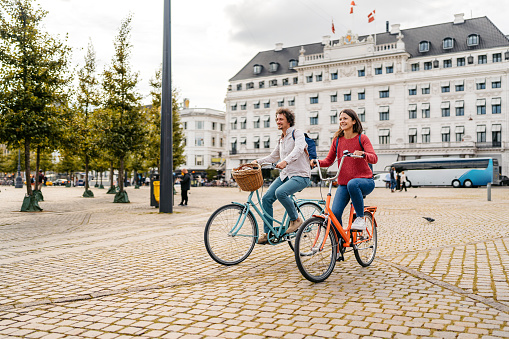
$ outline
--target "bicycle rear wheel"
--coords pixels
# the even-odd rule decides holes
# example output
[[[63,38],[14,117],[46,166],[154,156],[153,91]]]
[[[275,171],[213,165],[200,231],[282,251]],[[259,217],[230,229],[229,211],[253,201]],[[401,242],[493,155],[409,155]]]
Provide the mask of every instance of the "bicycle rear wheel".
[[[234,204],[230,204],[220,208],[213,213],[206,224],[204,235],[204,241],[207,251],[213,260],[224,265],[235,265],[245,260],[250,254],[254,248],[258,229],[257,231],[256,223],[251,213],[247,214],[245,219],[238,232],[233,232],[236,223],[242,221],[244,207]]]
[[[301,204],[299,204],[297,209],[298,215],[304,221],[311,217],[315,214],[319,214],[321,213],[323,209],[318,204],[311,202],[305,202]],[[293,252],[294,250],[295,237],[287,241]]]
[[[357,261],[361,266],[366,267],[370,265],[373,261],[375,257],[377,246],[377,230],[375,226],[374,218],[372,214],[368,212],[365,212],[365,216],[367,228],[367,233],[366,231],[360,232],[356,232],[356,241],[360,243],[354,246],[354,254]]]
[[[297,265],[302,275],[308,280],[315,283],[324,281],[329,277],[335,267],[337,250],[336,242],[332,229],[325,239],[326,230],[327,226],[322,218],[312,217],[305,221],[297,233],[295,241],[295,256]]]

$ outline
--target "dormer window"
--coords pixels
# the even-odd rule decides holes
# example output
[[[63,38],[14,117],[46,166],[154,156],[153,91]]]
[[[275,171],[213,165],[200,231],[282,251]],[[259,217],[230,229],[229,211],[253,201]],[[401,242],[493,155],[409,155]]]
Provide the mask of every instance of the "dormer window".
[[[472,34],[468,36],[467,41],[467,45],[470,46],[475,46],[479,45],[480,36],[477,34]]]
[[[291,59],[289,62],[289,69],[293,69],[293,68],[298,66],[298,61],[294,59]]]
[[[254,74],[260,74],[262,70],[262,66],[257,64],[255,64],[253,70]]]
[[[276,72],[278,69],[279,64],[275,62],[271,62],[269,66],[269,71],[272,72]]]
[[[419,44],[419,52],[424,53],[424,52],[428,52],[430,48],[430,42],[428,41],[421,41]]]
[[[448,37],[443,40],[443,49],[452,49],[454,46],[454,42],[453,38]]]

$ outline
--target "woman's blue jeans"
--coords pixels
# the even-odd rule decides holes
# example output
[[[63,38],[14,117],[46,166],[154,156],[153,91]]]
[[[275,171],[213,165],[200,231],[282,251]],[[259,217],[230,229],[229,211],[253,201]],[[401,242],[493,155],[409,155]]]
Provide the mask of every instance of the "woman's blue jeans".
[[[262,199],[262,206],[266,215],[270,217],[268,220],[270,225],[272,225],[273,209],[273,204],[276,200],[279,200],[286,210],[289,216],[290,220],[296,220],[298,217],[297,211],[291,198],[290,195],[300,191],[308,186],[310,180],[306,177],[295,176],[291,178],[287,177],[282,181],[279,177],[272,183]],[[270,229],[268,224],[264,222],[264,232],[267,233]]]
[[[370,194],[374,190],[375,186],[374,180],[370,178],[355,178],[350,180],[347,184],[338,186],[331,209],[335,217],[339,220],[342,226],[342,215],[345,208],[351,199],[356,213],[357,217],[364,217],[364,201],[363,196]]]

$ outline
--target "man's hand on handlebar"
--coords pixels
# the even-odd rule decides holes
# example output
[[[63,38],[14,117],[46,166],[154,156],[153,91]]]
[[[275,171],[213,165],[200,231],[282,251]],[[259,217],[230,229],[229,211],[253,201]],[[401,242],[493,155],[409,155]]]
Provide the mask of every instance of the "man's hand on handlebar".
[[[318,160],[314,159],[312,159],[311,158],[310,163],[311,168],[314,168],[317,164]]]

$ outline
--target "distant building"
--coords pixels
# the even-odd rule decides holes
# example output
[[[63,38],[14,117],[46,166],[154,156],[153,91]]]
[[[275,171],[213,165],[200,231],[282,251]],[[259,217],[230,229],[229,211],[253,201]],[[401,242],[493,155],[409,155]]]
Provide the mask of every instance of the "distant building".
[[[345,108],[352,108],[358,113],[379,157],[379,163],[373,168],[379,172],[394,161],[399,160],[449,156],[498,158],[504,175],[509,174],[509,120],[508,116],[509,90],[508,72],[509,60],[509,39],[486,17],[464,19],[462,14],[457,14],[452,22],[401,30],[399,24],[393,25],[386,32],[373,35],[359,36],[349,31],[337,41],[325,35],[322,42],[285,48],[279,43],[274,50],[260,52],[231,79],[226,98],[228,169],[269,153],[277,144],[280,133],[276,128],[274,113],[278,107],[290,107],[296,114],[296,127],[305,131],[317,141],[319,157],[326,157],[334,132],[338,130],[338,113]]]
[[[224,170],[225,162],[226,145],[225,128],[225,112],[207,108],[189,108],[189,101],[186,99],[184,106],[180,111],[180,119],[184,130],[185,138],[185,148],[186,164],[182,166],[187,168],[191,172],[193,171],[202,172],[207,169]]]

